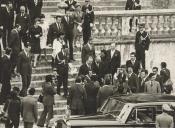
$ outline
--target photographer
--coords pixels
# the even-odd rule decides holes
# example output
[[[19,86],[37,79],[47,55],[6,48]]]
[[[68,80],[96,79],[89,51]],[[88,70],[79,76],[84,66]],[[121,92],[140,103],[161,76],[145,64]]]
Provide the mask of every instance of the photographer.
[[[113,80],[114,86],[114,94],[126,94],[128,89],[127,76],[127,74],[126,69],[124,65],[122,65],[121,68],[118,68],[116,74],[115,72]]]

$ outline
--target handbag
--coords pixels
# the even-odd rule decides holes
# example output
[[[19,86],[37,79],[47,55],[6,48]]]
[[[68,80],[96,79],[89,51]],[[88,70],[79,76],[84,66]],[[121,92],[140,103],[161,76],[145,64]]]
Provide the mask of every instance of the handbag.
[[[43,103],[43,95],[41,93],[38,98],[38,102]]]

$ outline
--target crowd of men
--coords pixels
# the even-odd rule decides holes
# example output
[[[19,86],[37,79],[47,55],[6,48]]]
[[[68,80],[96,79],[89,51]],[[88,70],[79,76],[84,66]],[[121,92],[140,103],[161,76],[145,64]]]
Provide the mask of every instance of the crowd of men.
[[[0,30],[0,62],[1,66],[0,71],[0,81],[2,85],[0,97],[0,103],[5,104],[4,111],[7,111],[9,116],[6,122],[6,128],[12,127],[19,128],[20,111],[24,121],[24,128],[31,128],[36,121],[38,126],[43,127],[45,123],[49,126],[49,121],[53,116],[54,95],[56,94],[61,95],[60,89],[63,85],[64,96],[68,101],[72,115],[95,114],[108,97],[114,95],[136,93],[150,93],[154,94],[159,93],[163,93],[170,94],[172,90],[172,83],[170,75],[170,71],[167,67],[166,62],[161,62],[161,67],[160,74],[158,67],[153,67],[152,72],[148,73],[145,64],[145,51],[149,50],[149,46],[151,42],[148,32],[145,31],[145,24],[136,22],[140,30],[136,33],[135,44],[135,50],[130,55],[130,60],[126,61],[126,64],[121,65],[121,53],[116,48],[116,43],[111,43],[110,48],[101,50],[101,54],[97,55],[95,51],[95,47],[92,43],[91,31],[93,26],[94,18],[94,12],[89,0],[85,0],[85,5],[82,6],[74,0],[66,0],[67,7],[64,16],[55,16],[56,22],[49,25],[43,20],[45,16],[41,14],[42,0],[31,0],[21,2],[17,1],[5,1],[1,0],[0,17]],[[46,80],[42,87],[43,98],[41,95],[40,99],[44,106],[44,109],[39,120],[38,121],[37,100],[32,97],[35,92],[35,88],[30,88],[31,81],[32,67],[36,69],[37,62],[41,57],[41,52],[44,52],[46,61],[47,64],[46,51],[46,47],[52,47],[53,51],[52,56],[52,69],[56,74],[57,84],[56,82],[57,90],[54,89],[55,82],[53,82],[52,76],[46,76]],[[80,36],[83,36],[83,46],[81,50],[81,54],[82,64],[78,72],[74,85],[72,85],[68,91],[68,81],[69,63],[75,61],[73,53],[77,41],[80,41]],[[17,77],[20,75],[22,79],[22,89],[16,88],[11,89],[11,77]],[[137,9],[141,9],[140,2],[139,0],[128,0],[126,6],[126,10]],[[132,30],[133,18],[130,21],[130,31]],[[20,100],[19,96],[24,97],[22,101]],[[27,90],[29,89],[29,95],[27,95]],[[48,114],[48,118],[46,119],[47,114]]]

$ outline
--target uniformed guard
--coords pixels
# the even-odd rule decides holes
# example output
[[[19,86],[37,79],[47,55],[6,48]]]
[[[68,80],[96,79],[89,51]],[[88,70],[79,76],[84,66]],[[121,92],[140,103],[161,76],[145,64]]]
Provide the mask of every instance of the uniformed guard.
[[[150,38],[149,33],[145,31],[145,23],[140,23],[139,26],[139,30],[136,34],[135,45],[136,54],[136,58],[140,63],[143,69],[144,68],[145,70],[145,51],[148,50],[149,50],[150,40]]]
[[[157,116],[156,117],[156,128],[173,128],[174,126],[174,124],[173,117],[168,114],[168,112],[172,111],[172,110],[168,104],[163,104],[162,107],[163,111],[162,114],[161,114]]]

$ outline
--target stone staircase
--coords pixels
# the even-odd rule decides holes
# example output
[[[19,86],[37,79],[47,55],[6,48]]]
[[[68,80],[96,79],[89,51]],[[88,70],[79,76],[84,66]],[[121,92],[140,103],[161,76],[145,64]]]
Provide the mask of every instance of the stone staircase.
[[[45,80],[45,76],[53,73],[51,66],[51,56],[52,50],[53,49],[49,48],[47,50],[47,63],[45,60],[41,60],[37,65],[37,67],[32,69],[32,79],[30,87],[34,87],[36,90],[34,97],[37,98],[38,98],[41,93],[42,86]],[[81,54],[79,50],[74,52],[74,57],[76,61],[75,61],[72,63],[70,65],[71,70],[69,71],[68,86],[69,87],[73,84],[76,76],[78,72],[78,70],[81,64],[81,58],[80,60]],[[60,96],[56,94],[55,97],[54,114],[54,116],[58,116],[56,117],[61,118],[64,116],[66,108],[67,102],[67,100],[61,96]],[[11,82],[13,88],[14,87],[19,87],[21,90],[22,85],[21,78],[19,77],[15,77],[17,78],[13,78]],[[38,106],[39,116],[43,110],[43,106],[42,104],[38,102]],[[61,93],[63,96],[63,87],[61,87]],[[43,56],[42,54],[41,56]],[[1,105],[0,107],[2,107]],[[20,122],[22,123],[22,121]],[[22,126],[22,124],[20,125]]]

